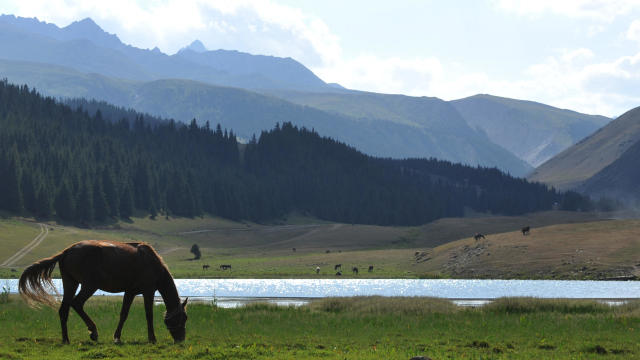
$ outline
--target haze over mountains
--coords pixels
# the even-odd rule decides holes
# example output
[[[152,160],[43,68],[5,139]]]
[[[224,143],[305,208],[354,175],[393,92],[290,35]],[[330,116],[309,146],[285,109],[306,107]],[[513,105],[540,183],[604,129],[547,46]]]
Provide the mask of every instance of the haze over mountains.
[[[524,176],[542,162],[583,138],[607,122],[607,118],[581,114],[540,104],[484,95],[448,102],[435,98],[379,94],[347,90],[336,84],[327,84],[300,63],[290,58],[255,55],[225,50],[208,51],[201,42],[195,41],[172,56],[164,54],[158,49],[146,50],[123,44],[116,35],[106,33],[90,19],[75,22],[64,28],[30,19],[2,15],[0,19],[0,75],[15,83],[25,83],[50,96],[92,98],[185,122],[195,118],[200,122],[220,123],[244,139],[286,121],[316,129],[320,134],[334,137],[372,155],[397,158],[410,157],[432,157],[474,165],[496,167],[517,176]]]

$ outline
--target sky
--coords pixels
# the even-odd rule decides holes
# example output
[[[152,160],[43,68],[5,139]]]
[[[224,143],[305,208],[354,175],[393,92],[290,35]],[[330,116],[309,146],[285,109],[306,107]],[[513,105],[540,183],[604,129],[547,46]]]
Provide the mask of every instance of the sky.
[[[450,100],[482,93],[536,101],[585,113],[617,116],[640,105],[640,0],[469,0],[465,1],[371,0],[120,0],[100,1],[78,0],[0,0],[0,13],[36,18],[62,26],[89,16],[107,32],[116,34],[124,42],[140,48],[157,48],[170,55],[198,38],[209,49],[232,49],[251,53],[295,58],[327,82],[336,82],[351,89],[418,96],[432,96]]]

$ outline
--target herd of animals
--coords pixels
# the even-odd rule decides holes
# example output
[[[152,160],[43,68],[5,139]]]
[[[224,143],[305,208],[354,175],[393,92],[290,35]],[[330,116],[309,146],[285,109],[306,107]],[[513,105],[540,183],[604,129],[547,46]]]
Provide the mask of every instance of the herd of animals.
[[[337,271],[335,276],[341,276],[342,274],[342,264],[336,264],[334,267],[334,271]],[[227,264],[224,264],[219,266],[220,270],[231,270],[232,266]],[[211,268],[212,267],[208,264],[204,264],[203,266],[202,264],[202,270],[205,271]],[[352,267],[352,271],[356,276],[359,272],[359,271],[358,267],[353,266],[355,267]],[[369,273],[373,272],[374,268],[374,266],[373,265],[369,265],[368,270]],[[317,275],[318,274],[319,274],[321,269],[318,265],[315,270]]]
[[[481,239],[486,239],[485,235],[481,233],[477,233],[473,236],[474,240],[476,240],[477,241]],[[530,226],[526,226],[521,229],[523,236],[529,235],[530,231]]]
[[[336,271],[335,276],[342,276],[342,264],[336,264],[334,267],[334,271]],[[526,226],[520,229],[524,237],[530,233],[530,226]],[[477,233],[472,237],[477,241],[481,239],[486,239],[485,235],[481,233]],[[219,266],[220,270],[231,270],[232,266],[228,264],[224,264]],[[351,269],[354,275],[358,275],[359,271],[358,267],[354,267]],[[207,264],[202,265],[202,270],[204,271],[208,270],[211,266]],[[375,266],[371,265],[367,268],[369,273],[373,272],[374,267]],[[320,273],[321,269],[318,265],[315,270],[316,274]],[[296,248],[292,248],[292,252],[296,252]],[[328,254],[331,251],[327,250],[327,251]]]

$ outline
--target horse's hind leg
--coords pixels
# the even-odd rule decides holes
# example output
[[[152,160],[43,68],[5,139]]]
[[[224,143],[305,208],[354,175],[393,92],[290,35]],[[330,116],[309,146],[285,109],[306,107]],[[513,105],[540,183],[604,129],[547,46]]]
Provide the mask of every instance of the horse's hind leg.
[[[69,340],[67,327],[67,323],[69,311],[70,307],[76,291],[78,287],[78,282],[71,278],[62,274],[63,290],[63,299],[61,305],[59,309],[59,313],[61,324],[62,338],[62,342],[68,344]]]
[[[83,309],[84,304],[87,300],[90,297],[94,294],[97,289],[94,287],[90,287],[85,284],[83,284],[80,291],[77,296],[73,300],[71,305],[78,314],[83,320],[87,326],[87,327],[90,332],[90,336],[91,340],[98,341],[98,333],[97,328],[95,324]]]

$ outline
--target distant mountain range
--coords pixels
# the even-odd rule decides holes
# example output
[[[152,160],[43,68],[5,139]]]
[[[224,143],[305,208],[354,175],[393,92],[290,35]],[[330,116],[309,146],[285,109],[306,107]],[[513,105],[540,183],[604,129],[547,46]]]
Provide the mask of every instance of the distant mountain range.
[[[603,116],[587,115],[568,110],[555,108],[541,103],[505,98],[482,94],[450,102],[472,127],[484,131],[492,141],[500,145],[535,167],[539,166],[550,158],[589,135],[608,123],[610,119]]]
[[[590,136],[562,152],[541,166],[529,176],[529,180],[543,182],[562,190],[573,189],[596,196],[604,195],[622,200],[640,200],[640,175],[638,164],[640,156],[640,106],[627,112],[611,122]]]
[[[79,21],[62,28],[33,19],[2,15],[0,19],[0,75],[15,83],[25,83],[48,95],[60,97],[83,97],[106,101],[152,114],[185,122],[195,118],[200,122],[220,123],[245,138],[285,121],[314,128],[322,134],[334,137],[372,155],[397,158],[414,157],[433,157],[473,165],[496,167],[517,176],[525,176],[538,164],[579,140],[608,121],[605,117],[590,116],[535,103],[482,95],[450,102],[434,98],[379,94],[348,90],[338,84],[327,84],[300,63],[290,58],[255,55],[225,50],[210,51],[197,39],[174,55],[166,55],[158,49],[146,50],[123,44],[116,35],[107,33],[90,19]]]

